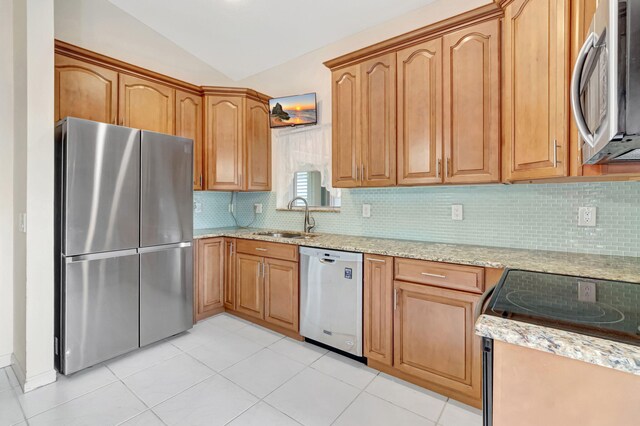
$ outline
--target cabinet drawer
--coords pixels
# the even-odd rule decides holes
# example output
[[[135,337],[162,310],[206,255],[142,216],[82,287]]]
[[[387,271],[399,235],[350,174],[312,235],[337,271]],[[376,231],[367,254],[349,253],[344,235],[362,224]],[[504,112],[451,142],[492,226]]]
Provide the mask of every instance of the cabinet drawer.
[[[409,259],[395,259],[395,279],[398,280],[433,285],[441,287],[461,290],[481,294],[484,290],[484,268],[479,267]]]
[[[253,240],[237,239],[237,250],[239,253],[243,253],[285,260],[298,261],[298,245],[274,243],[254,240]]]

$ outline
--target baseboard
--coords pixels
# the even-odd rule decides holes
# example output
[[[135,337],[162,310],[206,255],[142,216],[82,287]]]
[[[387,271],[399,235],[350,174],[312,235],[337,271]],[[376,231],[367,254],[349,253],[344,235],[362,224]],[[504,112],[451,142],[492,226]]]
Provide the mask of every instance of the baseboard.
[[[24,393],[26,393],[56,381],[57,377],[55,369],[51,369],[51,370],[26,379],[25,373],[22,367],[17,360],[14,355],[11,356],[12,362],[11,366],[14,372]]]
[[[11,365],[11,360],[12,354],[10,353],[4,355],[0,355],[0,368],[2,368],[7,367]]]

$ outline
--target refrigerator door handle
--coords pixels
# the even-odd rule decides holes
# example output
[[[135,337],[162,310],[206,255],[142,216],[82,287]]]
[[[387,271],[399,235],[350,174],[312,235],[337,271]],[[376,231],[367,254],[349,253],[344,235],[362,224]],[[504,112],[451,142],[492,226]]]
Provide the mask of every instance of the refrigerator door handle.
[[[137,249],[129,249],[127,250],[115,251],[90,254],[81,255],[68,257],[65,258],[65,263],[69,264],[78,262],[114,258],[133,255],[137,254]]]
[[[192,247],[192,242],[184,242],[180,243],[148,247],[139,248],[137,252],[141,254],[161,251],[178,248]]]

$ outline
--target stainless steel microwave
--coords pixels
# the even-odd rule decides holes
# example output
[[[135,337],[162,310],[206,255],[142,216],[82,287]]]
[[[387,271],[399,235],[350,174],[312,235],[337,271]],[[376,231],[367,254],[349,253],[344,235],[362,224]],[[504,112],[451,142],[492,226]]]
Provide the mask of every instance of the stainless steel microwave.
[[[578,55],[571,82],[571,105],[582,143],[582,163],[589,164],[640,161],[640,0],[601,0],[597,8],[585,42]]]

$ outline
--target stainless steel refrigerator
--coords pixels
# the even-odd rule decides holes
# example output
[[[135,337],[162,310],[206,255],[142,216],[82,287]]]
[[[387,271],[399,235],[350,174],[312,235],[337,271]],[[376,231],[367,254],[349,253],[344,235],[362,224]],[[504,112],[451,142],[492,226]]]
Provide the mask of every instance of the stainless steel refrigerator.
[[[66,118],[56,125],[55,226],[56,293],[55,344],[56,367],[62,374],[70,374],[191,328],[193,319],[192,188],[193,142],[189,139],[73,118]]]

